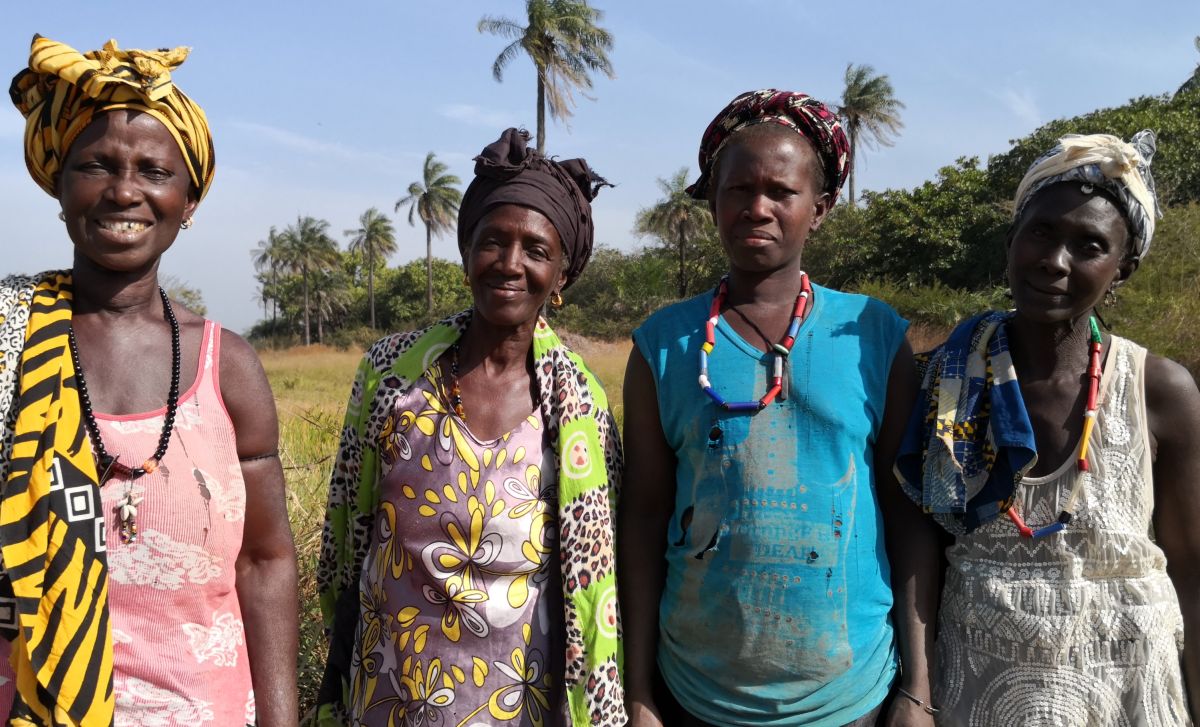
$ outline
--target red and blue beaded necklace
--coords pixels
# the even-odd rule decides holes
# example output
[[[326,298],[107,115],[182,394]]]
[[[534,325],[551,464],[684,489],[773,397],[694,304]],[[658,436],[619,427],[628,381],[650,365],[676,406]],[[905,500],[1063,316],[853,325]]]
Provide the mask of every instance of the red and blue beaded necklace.
[[[801,290],[796,300],[792,320],[782,341],[772,345],[773,358],[771,382],[766,393],[757,401],[738,402],[726,401],[713,387],[708,377],[708,357],[715,348],[715,330],[721,310],[728,293],[728,276],[724,276],[720,282],[710,310],[710,314],[705,324],[706,334],[699,355],[699,384],[704,393],[715,403],[726,411],[739,413],[744,412],[756,413],[770,405],[782,389],[785,358],[789,356],[800,327],[811,308],[812,293],[807,273],[800,271]]]
[[[1062,531],[1073,519],[1075,509],[1085,476],[1089,469],[1087,459],[1088,443],[1096,422],[1099,386],[1102,374],[1101,352],[1102,348],[1102,337],[1095,317],[1091,317],[1089,321],[1090,331],[1090,353],[1088,371],[1088,394],[1083,424],[1083,431],[1076,464],[1077,474],[1066,504],[1055,522],[1037,529],[1028,527],[1012,503],[1006,512],[1022,537],[1034,539]]]

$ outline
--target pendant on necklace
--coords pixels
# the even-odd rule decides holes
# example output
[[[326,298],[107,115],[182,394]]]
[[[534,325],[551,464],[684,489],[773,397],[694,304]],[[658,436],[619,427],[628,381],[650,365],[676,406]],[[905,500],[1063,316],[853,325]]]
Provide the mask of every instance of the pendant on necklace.
[[[103,472],[99,479],[102,486],[111,476],[119,476],[125,480],[125,491],[114,507],[114,514],[119,522],[119,534],[122,543],[129,544],[136,542],[138,538],[137,509],[143,499],[141,495],[135,496],[133,492],[133,483],[148,471],[146,467],[130,468],[119,463],[119,456],[106,455],[98,463]]]
[[[128,488],[114,509],[120,521],[120,535],[122,543],[129,544],[135,543],[138,537],[137,512],[137,506],[141,504],[143,498],[139,496],[134,496],[131,488]]]

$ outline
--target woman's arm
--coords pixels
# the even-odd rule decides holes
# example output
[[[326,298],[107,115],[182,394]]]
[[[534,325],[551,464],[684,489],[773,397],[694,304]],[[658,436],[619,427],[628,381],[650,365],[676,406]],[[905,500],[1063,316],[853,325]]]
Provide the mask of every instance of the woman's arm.
[[[298,615],[296,555],[284,496],[285,486],[281,463],[276,455],[278,446],[278,423],[274,399],[264,372],[254,350],[236,334],[222,330],[220,373],[222,396],[236,431],[236,446],[246,490],[246,513],[242,545],[236,564],[236,586],[242,611],[259,727],[293,727],[298,723],[297,666]]]
[[[1154,529],[1156,540],[1167,556],[1167,569],[1178,595],[1185,630],[1183,668],[1192,716],[1200,716],[1200,569],[1200,527],[1200,457],[1200,393],[1193,378],[1185,368],[1168,359],[1149,355],[1145,367],[1146,405],[1152,442],[1156,447],[1153,469],[1155,494]]]
[[[649,367],[635,345],[627,365],[623,391],[624,407],[625,472],[618,511],[618,590],[624,629],[625,686],[631,727],[661,727],[662,721],[653,702],[653,689],[659,628],[658,615],[666,568],[665,555],[667,526],[674,508],[675,484],[675,459],[662,431],[655,387]]]
[[[891,569],[894,598],[893,615],[897,629],[902,668],[899,687],[928,704],[931,698],[930,678],[938,601],[940,553],[936,525],[903,493],[894,473],[895,458],[919,387],[911,348],[906,339],[896,354],[890,371],[884,417],[875,448],[876,486],[883,515],[886,546]],[[910,699],[900,695],[893,700],[887,723],[891,727],[902,725],[933,725],[932,717]]]

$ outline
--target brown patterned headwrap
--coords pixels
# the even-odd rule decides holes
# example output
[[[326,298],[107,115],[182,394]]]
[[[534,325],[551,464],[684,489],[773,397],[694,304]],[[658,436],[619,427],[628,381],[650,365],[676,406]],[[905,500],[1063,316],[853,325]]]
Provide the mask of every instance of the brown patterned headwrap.
[[[736,132],[753,125],[763,123],[775,123],[792,129],[807,139],[816,151],[824,173],[826,184],[824,191],[830,195],[832,205],[836,201],[850,170],[850,153],[848,140],[835,114],[821,102],[805,94],[773,89],[762,89],[741,94],[731,101],[713,120],[702,135],[699,156],[700,177],[687,190],[694,198],[706,200],[715,162],[724,146]]]
[[[72,142],[98,114],[119,109],[137,110],[157,118],[173,136],[182,153],[199,200],[203,198],[211,183],[215,168],[212,138],[204,111],[172,83],[170,72],[184,62],[190,50],[185,47],[157,50],[120,50],[115,40],[108,41],[101,50],[81,54],[72,47],[35,34],[32,44],[28,68],[15,75],[9,90],[13,104],[26,117],[25,152],[27,166],[35,181],[48,193],[57,197],[56,184]]]
[[[473,229],[488,211],[499,205],[513,204],[534,209],[547,217],[555,227],[569,261],[566,288],[579,277],[591,255],[594,237],[594,228],[590,202],[601,187],[611,185],[593,171],[583,159],[558,160],[548,159],[526,145],[530,134],[524,129],[509,128],[503,132],[498,140],[488,145],[476,158],[475,177],[466,190],[459,208],[457,232],[460,252],[465,256]]]

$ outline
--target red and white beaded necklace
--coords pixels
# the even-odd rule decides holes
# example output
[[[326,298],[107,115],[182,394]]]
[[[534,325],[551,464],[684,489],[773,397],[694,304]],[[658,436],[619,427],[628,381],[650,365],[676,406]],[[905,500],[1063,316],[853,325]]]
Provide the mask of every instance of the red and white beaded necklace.
[[[755,413],[767,407],[782,390],[784,361],[789,356],[800,327],[811,308],[812,291],[807,273],[800,271],[801,290],[796,299],[792,320],[782,341],[772,345],[773,354],[772,377],[767,391],[758,401],[736,402],[727,401],[716,391],[708,377],[708,357],[715,347],[715,328],[719,319],[720,312],[728,293],[728,276],[722,277],[710,309],[710,314],[705,324],[705,341],[701,346],[699,362],[700,373],[698,379],[701,390],[714,402],[726,411]]]
[[[1091,317],[1089,321],[1090,329],[1090,351],[1088,371],[1088,394],[1083,424],[1083,431],[1076,464],[1077,474],[1066,504],[1056,521],[1046,526],[1034,529],[1028,526],[1017,511],[1015,503],[1011,503],[1006,513],[1022,537],[1034,539],[1062,531],[1073,519],[1075,509],[1089,466],[1087,460],[1088,443],[1096,422],[1099,385],[1102,374],[1101,352],[1102,348],[1102,337],[1095,317]]]

